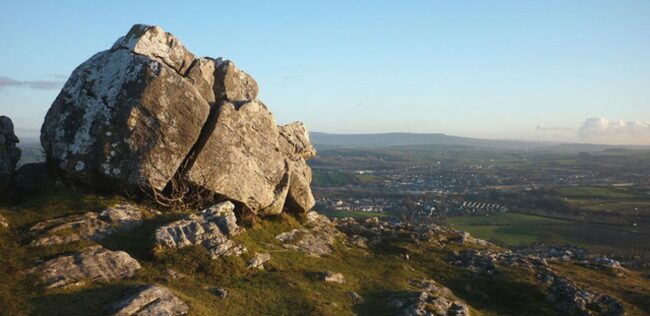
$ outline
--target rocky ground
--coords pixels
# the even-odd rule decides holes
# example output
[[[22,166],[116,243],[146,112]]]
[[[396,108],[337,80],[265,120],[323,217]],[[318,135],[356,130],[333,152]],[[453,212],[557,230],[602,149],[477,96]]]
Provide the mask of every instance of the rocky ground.
[[[88,194],[55,192],[24,200],[17,200],[0,207],[0,213],[8,227],[0,227],[1,272],[6,276],[0,287],[0,301],[5,315],[127,315],[306,314],[335,315],[357,314],[388,315],[645,315],[648,311],[647,296],[650,290],[650,280],[608,258],[589,254],[579,247],[545,247],[540,245],[514,250],[507,250],[452,229],[432,224],[413,225],[374,218],[359,220],[348,218],[331,220],[313,211],[298,218],[283,214],[257,221],[238,220],[229,201],[201,210],[170,210],[117,197]]]

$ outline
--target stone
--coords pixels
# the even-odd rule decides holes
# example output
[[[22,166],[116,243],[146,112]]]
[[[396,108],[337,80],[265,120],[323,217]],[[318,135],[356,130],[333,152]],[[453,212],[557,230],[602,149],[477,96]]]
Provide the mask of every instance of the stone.
[[[108,207],[100,213],[90,212],[83,214],[77,214],[38,223],[34,225],[30,228],[30,234],[35,237],[30,246],[46,246],[84,240],[91,240],[98,241],[116,232],[130,230],[140,225],[142,221],[142,214],[137,207],[129,204],[119,204],[112,207]]]
[[[57,288],[61,287],[83,285],[86,280],[103,283],[108,283],[132,277],[141,267],[139,263],[125,252],[121,251],[111,251],[99,246],[91,246],[82,252],[69,255],[64,255],[47,261],[36,267],[33,271],[41,273],[41,280],[47,288]]]
[[[166,274],[172,279],[181,279],[186,277],[186,275],[175,270],[170,268],[167,268],[166,270]]]
[[[360,304],[364,302],[365,301],[362,296],[357,293],[353,291],[351,291],[347,293],[349,297],[350,297],[354,304]]]
[[[0,116],[0,192],[9,185],[14,173],[16,165],[20,159],[21,155],[21,150],[15,145],[20,142],[14,131],[14,127],[11,119],[5,116]]]
[[[287,208],[294,213],[306,213],[316,204],[310,186],[312,179],[311,169],[307,164],[306,160],[315,156],[316,152],[315,148],[311,145],[308,132],[302,123],[298,122],[279,127],[280,136],[280,145],[284,152],[288,154],[289,167],[290,171],[289,187],[287,195]]]
[[[212,294],[222,299],[223,299],[227,298],[228,294],[228,292],[226,289],[222,288],[214,288],[209,291],[212,293]]]
[[[345,279],[343,275],[344,274],[331,272],[329,271],[324,271],[326,272],[321,272],[319,276],[319,279],[324,282],[338,283],[340,284],[345,283]]]
[[[253,258],[248,261],[247,262],[247,268],[250,269],[258,269],[263,270],[264,268],[264,264],[267,262],[271,259],[271,255],[267,253],[255,253],[257,254]]]
[[[237,67],[232,61],[219,58],[215,59],[206,57],[197,59],[194,65],[189,72],[188,77],[204,98],[211,104],[220,104],[224,102],[229,102],[235,104],[240,104],[255,101],[257,97],[259,89],[257,83],[252,77]]]
[[[139,191],[142,186],[162,190],[176,173],[179,167],[194,145],[209,114],[210,107],[190,82],[181,75],[189,57],[180,42],[158,28],[135,25],[127,36],[119,40],[112,49],[98,53],[75,69],[49,110],[42,128],[41,140],[48,163],[69,178],[87,185],[104,189]]]
[[[9,228],[9,223],[7,219],[3,216],[0,213],[0,228]]]
[[[35,193],[44,191],[55,186],[56,184],[56,176],[51,174],[49,169],[45,163],[28,163],[17,169],[15,174],[13,183],[16,190],[27,193]]]
[[[189,306],[176,296],[168,289],[164,287],[156,285],[141,286],[132,294],[116,303],[110,308],[112,311],[110,315],[117,316],[169,316],[186,315],[189,311]]]
[[[365,237],[358,235],[353,235],[348,238],[348,243],[359,248],[363,248],[366,249],[368,248],[367,242],[368,243],[367,237],[366,239]]]
[[[210,253],[212,260],[222,256],[239,255],[246,252],[246,248],[240,244],[227,237],[238,234],[240,230],[236,223],[236,218],[234,214],[234,204],[228,201],[213,206],[202,211],[197,214],[192,214],[184,219],[173,222],[157,229],[155,233],[155,242],[159,247],[177,249],[192,245],[200,245],[206,248]]]
[[[273,205],[276,199],[280,199],[282,188],[277,188],[287,172],[287,164],[282,154],[279,150],[278,139],[279,132],[273,117],[266,107],[259,102],[251,102],[238,106],[227,102],[220,106],[216,119],[214,129],[203,148],[192,165],[188,168],[187,177],[188,181],[199,187],[218,193],[243,204],[254,213]]]
[[[339,233],[334,226],[331,221],[324,216],[311,210],[306,216],[305,228],[296,229],[276,235],[276,240],[280,241],[283,247],[289,249],[305,253],[310,256],[315,257],[321,257],[329,255],[333,252],[332,247],[335,241],[335,236]]]
[[[430,315],[467,316],[471,315],[468,306],[454,297],[450,290],[445,288],[441,289],[434,285],[432,281],[424,282],[425,286],[422,290],[410,292],[403,292],[395,294],[388,303],[394,310],[392,315]]]
[[[184,75],[191,66],[195,59],[195,56],[185,48],[181,41],[173,35],[166,32],[160,27],[140,24],[135,24],[129,31],[127,35],[117,40],[111,50],[125,49],[136,54],[150,57],[160,61],[178,73]]]

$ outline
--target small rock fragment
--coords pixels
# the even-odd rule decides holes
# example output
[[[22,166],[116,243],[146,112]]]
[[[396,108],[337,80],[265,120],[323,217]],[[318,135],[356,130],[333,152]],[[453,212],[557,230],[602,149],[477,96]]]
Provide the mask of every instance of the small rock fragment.
[[[248,261],[247,264],[247,268],[250,269],[258,269],[263,270],[264,268],[264,264],[270,260],[271,259],[271,255],[267,253],[257,253],[254,258]]]
[[[321,272],[319,277],[321,281],[326,282],[330,282],[337,283],[341,284],[345,282],[345,279],[343,275],[344,274],[331,272],[329,271],[324,271],[326,272]]]
[[[223,299],[227,298],[228,294],[228,292],[226,289],[222,288],[214,288],[209,291],[212,293],[212,294],[222,299]]]

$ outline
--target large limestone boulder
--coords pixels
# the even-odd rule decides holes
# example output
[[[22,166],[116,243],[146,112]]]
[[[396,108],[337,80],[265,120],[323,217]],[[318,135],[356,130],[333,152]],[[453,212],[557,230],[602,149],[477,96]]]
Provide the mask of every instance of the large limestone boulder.
[[[215,199],[228,199],[256,214],[271,215],[287,210],[300,213],[308,211],[315,203],[310,189],[311,172],[305,160],[315,155],[306,130],[300,122],[278,127],[271,111],[257,98],[259,89],[255,80],[231,61],[220,58],[196,58],[177,38],[155,26],[135,25],[126,36],[119,39],[109,50],[98,53],[75,70],[48,112],[42,130],[41,139],[49,165],[66,178],[104,189],[137,192],[144,188],[172,195],[175,188],[188,188],[184,192],[210,192]]]
[[[181,75],[193,58],[182,46],[179,40],[157,28],[137,25],[110,50],[98,53],[75,69],[48,112],[43,125],[41,139],[48,161],[64,172],[66,176],[94,186],[112,184],[115,188],[148,186],[160,190],[166,186],[197,140],[210,109],[208,104],[188,80]]]
[[[17,163],[21,155],[21,150],[15,145],[20,141],[14,132],[14,127],[11,119],[5,116],[0,116],[0,190],[1,190],[8,185],[14,172]]]

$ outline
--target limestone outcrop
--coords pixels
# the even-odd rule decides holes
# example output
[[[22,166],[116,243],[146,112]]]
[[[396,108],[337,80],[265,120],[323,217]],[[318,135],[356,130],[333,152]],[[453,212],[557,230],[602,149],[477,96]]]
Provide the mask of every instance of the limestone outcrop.
[[[117,40],[111,49],[98,53],[76,68],[49,110],[42,128],[41,139],[49,166],[66,179],[107,190],[139,192],[144,188],[168,195],[179,182],[190,191],[203,190],[214,194],[215,199],[228,199],[256,214],[271,215],[287,210],[299,213],[307,212],[315,203],[310,189],[311,171],[305,161],[315,155],[306,130],[300,122],[279,127],[269,109],[257,98],[259,89],[255,80],[231,61],[222,58],[196,57],[173,35],[156,26],[134,25],[127,35]]]
[[[222,256],[239,255],[247,251],[245,247],[237,242],[228,237],[238,234],[240,230],[236,223],[236,218],[234,212],[234,206],[231,202],[226,201],[204,210],[197,214],[193,214],[184,219],[173,222],[157,229],[155,233],[155,241],[157,246],[163,249],[167,248],[178,249],[192,245],[200,245],[206,248],[209,252],[212,260]]]
[[[17,163],[21,156],[21,150],[15,145],[20,142],[14,131],[14,127],[11,119],[5,116],[0,116],[0,191],[7,186],[11,180]]]
[[[82,252],[69,255],[63,255],[45,262],[33,269],[33,272],[40,273],[43,284],[48,288],[56,288],[70,286],[77,286],[84,285],[86,281],[90,281],[104,283],[108,283],[132,277],[141,267],[139,263],[125,252],[121,251],[111,251],[99,246],[91,246]]]
[[[60,244],[83,240],[93,240],[98,241],[109,235],[119,231],[129,230],[138,226],[141,224],[143,216],[140,210],[135,206],[128,204],[120,204],[107,208],[100,213],[93,212],[89,212],[82,214],[76,214],[37,223],[30,228],[30,233],[34,238],[30,245],[35,246],[44,246]]]

